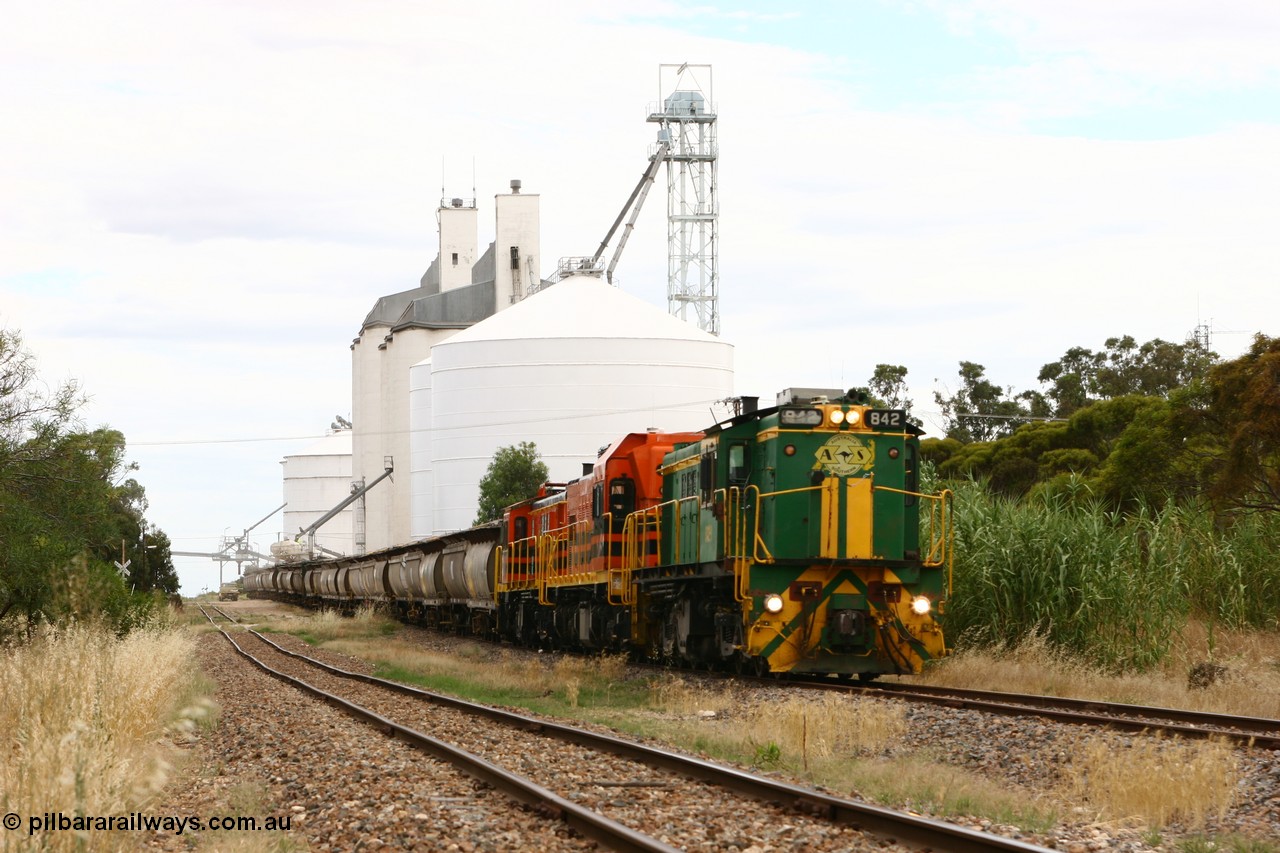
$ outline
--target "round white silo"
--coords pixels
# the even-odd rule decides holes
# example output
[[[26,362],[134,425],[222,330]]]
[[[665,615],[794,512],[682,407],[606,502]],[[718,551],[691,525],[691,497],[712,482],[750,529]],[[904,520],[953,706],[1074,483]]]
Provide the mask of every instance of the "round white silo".
[[[432,524],[433,484],[430,449],[432,404],[431,397],[431,359],[427,358],[410,367],[409,375],[409,422],[410,444],[410,501],[411,509],[410,530],[411,538],[418,539],[430,536],[434,529]]]
[[[431,365],[432,430],[430,452],[434,484],[433,532],[442,533],[470,526],[477,512],[478,484],[497,448],[533,440],[548,467],[551,479],[563,481],[580,476],[583,462],[593,462],[600,447],[625,434],[653,427],[666,431],[697,430],[710,425],[712,404],[733,395],[733,346],[595,278],[574,276],[553,285],[433,347]]]
[[[349,496],[352,476],[352,430],[343,429],[334,431],[295,454],[287,456],[282,460],[284,509],[283,518],[283,539],[290,539],[319,519]],[[353,534],[352,511],[349,506],[316,531],[315,543],[335,553],[353,554]]]

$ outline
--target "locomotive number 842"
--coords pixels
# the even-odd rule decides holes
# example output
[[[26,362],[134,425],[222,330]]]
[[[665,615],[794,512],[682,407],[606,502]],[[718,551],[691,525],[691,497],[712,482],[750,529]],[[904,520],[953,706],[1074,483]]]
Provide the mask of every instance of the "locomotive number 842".
[[[824,397],[745,414],[700,433],[635,433],[611,445],[579,480],[545,488],[539,496],[506,510],[495,587],[498,631],[513,641],[592,649],[626,649],[641,656],[691,666],[731,667],[740,671],[855,675],[919,672],[924,662],[947,653],[937,618],[950,587],[950,493],[920,494],[918,480],[918,431],[901,411],[869,407],[864,391],[835,397]]]

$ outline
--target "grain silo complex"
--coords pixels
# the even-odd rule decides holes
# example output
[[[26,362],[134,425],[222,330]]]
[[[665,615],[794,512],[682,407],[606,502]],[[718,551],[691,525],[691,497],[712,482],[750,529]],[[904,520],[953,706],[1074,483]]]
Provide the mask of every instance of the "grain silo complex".
[[[697,431],[716,419],[716,404],[734,396],[733,348],[718,336],[717,220],[715,115],[708,95],[687,86],[709,77],[709,67],[684,65],[660,73],[661,100],[648,117],[659,125],[658,144],[637,187],[592,258],[563,258],[555,280],[542,280],[541,235],[539,197],[512,180],[509,192],[494,196],[493,242],[482,252],[479,247],[480,212],[474,199],[443,197],[438,208],[439,252],[416,287],[377,298],[352,344],[352,380],[350,480],[339,502],[353,494],[342,552],[360,555],[471,526],[476,514],[479,482],[498,448],[534,441],[554,481],[576,478],[601,447],[626,434],[646,430]],[[664,164],[668,173],[668,313],[612,286],[612,273],[647,192]],[[305,519],[290,508],[284,535],[293,537]],[[613,236],[619,236],[612,261],[605,265],[604,250]],[[671,315],[695,314],[696,325]]]
[[[513,304],[542,283],[537,274],[540,247],[538,195],[521,193],[520,181],[512,181],[510,193],[495,197],[495,240],[482,255],[477,252],[478,211],[474,199],[444,198],[438,210],[440,253],[415,288],[378,299],[362,324],[359,336],[352,343],[353,478],[356,488],[369,485],[389,470],[393,473],[354,504],[354,554],[410,541],[410,455],[409,396],[410,367],[428,357],[434,345]]]

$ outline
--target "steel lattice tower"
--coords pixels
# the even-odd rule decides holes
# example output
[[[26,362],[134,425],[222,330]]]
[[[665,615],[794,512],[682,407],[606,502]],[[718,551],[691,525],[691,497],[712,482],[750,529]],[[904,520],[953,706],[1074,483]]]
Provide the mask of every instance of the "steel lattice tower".
[[[712,90],[711,66],[686,64],[659,66],[659,102],[650,109],[649,122],[659,123],[659,152],[663,143],[667,144],[665,156],[668,184],[668,312],[687,321],[690,306],[696,313],[699,328],[718,336],[720,323],[718,299],[718,257],[717,132]]]

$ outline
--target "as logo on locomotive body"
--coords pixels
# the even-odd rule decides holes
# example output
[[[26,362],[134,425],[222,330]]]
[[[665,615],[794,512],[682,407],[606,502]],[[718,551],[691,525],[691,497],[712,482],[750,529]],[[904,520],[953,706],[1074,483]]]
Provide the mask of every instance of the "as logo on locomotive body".
[[[864,471],[869,474],[874,464],[874,440],[869,440],[865,443],[855,435],[841,433],[835,435],[816,450],[814,470],[822,470],[831,476],[848,477]]]

